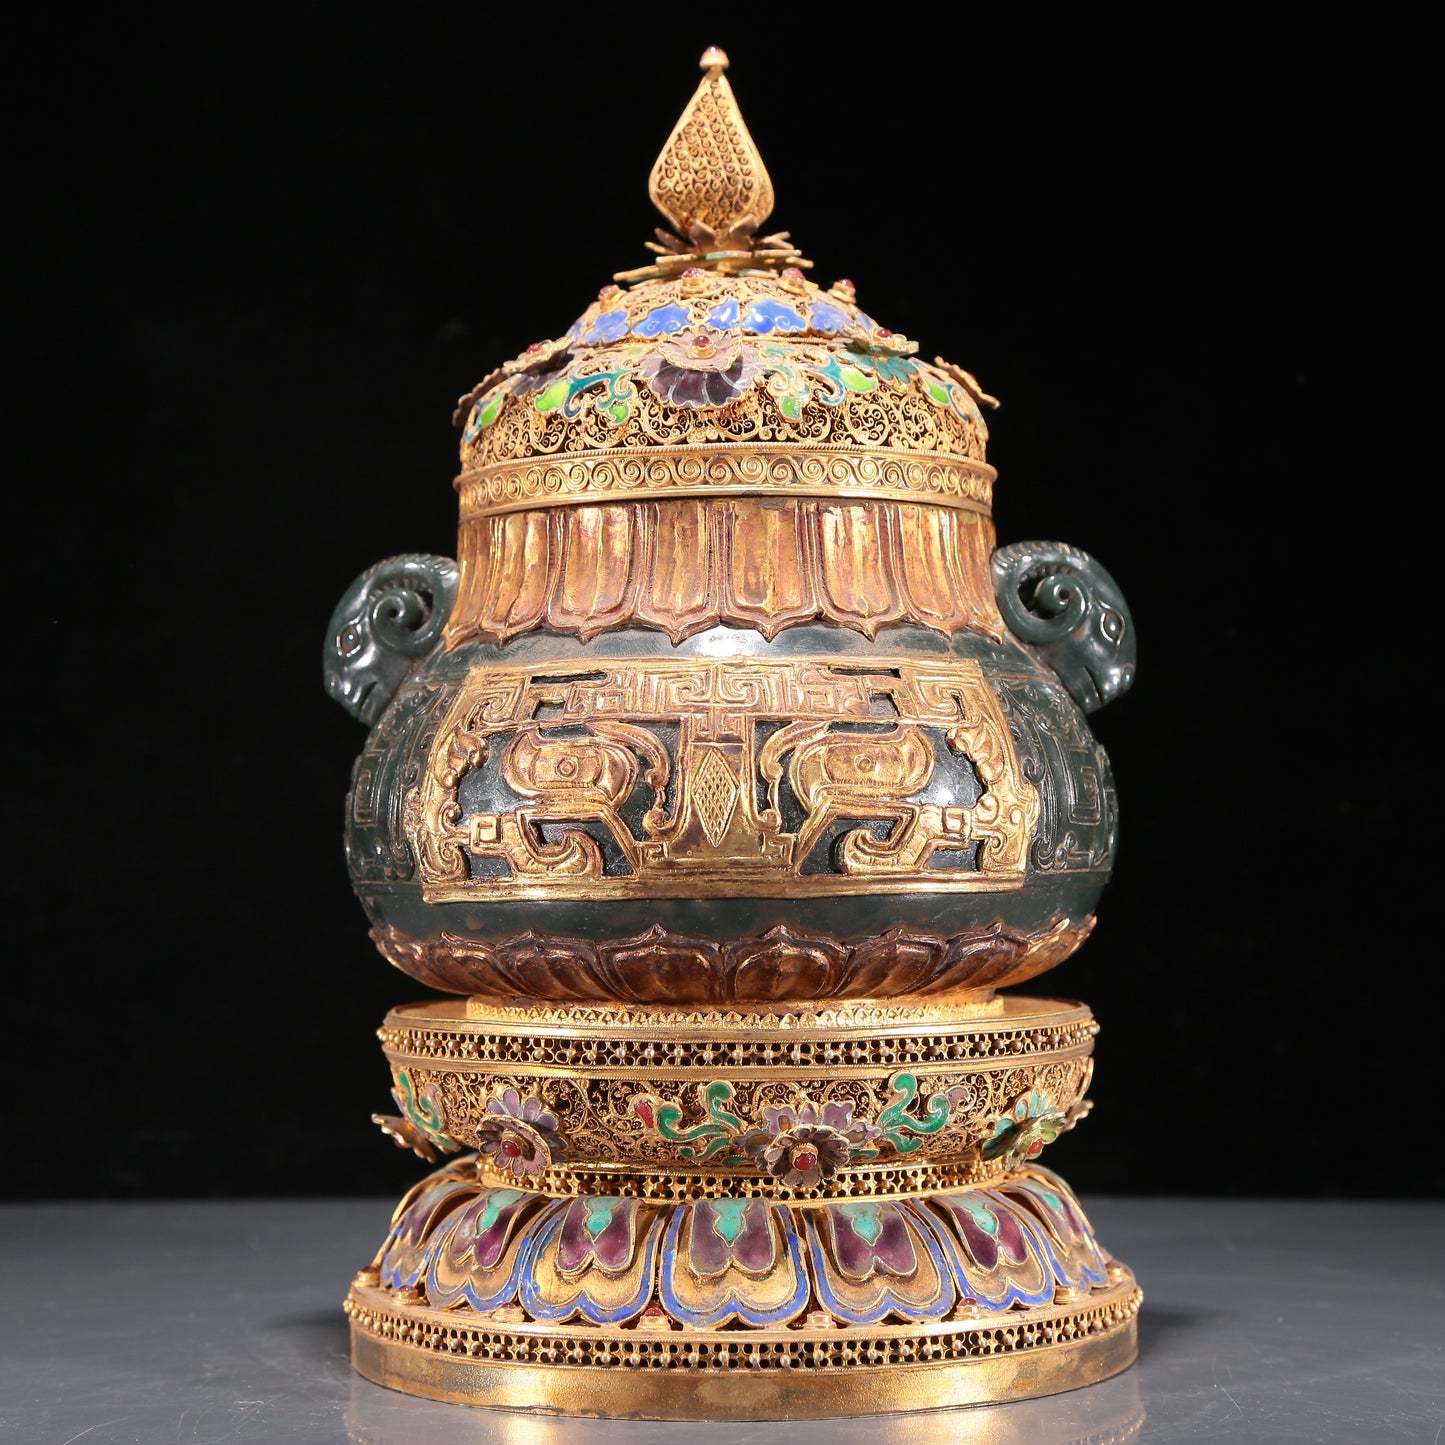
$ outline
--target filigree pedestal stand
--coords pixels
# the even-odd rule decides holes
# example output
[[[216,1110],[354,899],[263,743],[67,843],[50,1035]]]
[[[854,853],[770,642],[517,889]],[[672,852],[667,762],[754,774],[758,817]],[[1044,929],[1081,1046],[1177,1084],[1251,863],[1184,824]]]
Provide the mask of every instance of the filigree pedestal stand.
[[[1096,1025],[1083,1006],[1014,996],[985,1006],[846,1007],[779,1017],[688,1013],[680,1010],[508,1009],[460,1000],[396,1008],[381,1033],[409,1122],[440,1148],[474,1148],[410,1191],[374,1264],[358,1276],[347,1299],[357,1369],[379,1383],[448,1400],[589,1414],[730,1419],[836,1416],[1004,1400],[1071,1388],[1112,1374],[1133,1360],[1139,1291],[1129,1270],[1104,1252],[1066,1184],[1030,1159],[1079,1115]],[[564,1119],[567,1164],[550,1163]]]

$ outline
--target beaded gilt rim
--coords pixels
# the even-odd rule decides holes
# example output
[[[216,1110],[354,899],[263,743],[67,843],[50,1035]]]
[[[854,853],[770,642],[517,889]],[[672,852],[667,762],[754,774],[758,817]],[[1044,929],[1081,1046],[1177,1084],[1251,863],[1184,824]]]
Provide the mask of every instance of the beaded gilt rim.
[[[1135,1320],[1144,1294],[1122,1265],[1118,1282],[1089,1293],[1082,1303],[994,1316],[994,1322],[970,1319],[922,1328],[902,1325],[852,1329],[836,1325],[768,1330],[612,1329],[590,1325],[550,1326],[504,1325],[480,1317],[474,1325],[427,1307],[398,1307],[388,1293],[363,1282],[353,1285],[344,1305],[354,1329],[433,1353],[506,1363],[701,1371],[874,1368],[984,1359],[1063,1344],[1117,1330]]]

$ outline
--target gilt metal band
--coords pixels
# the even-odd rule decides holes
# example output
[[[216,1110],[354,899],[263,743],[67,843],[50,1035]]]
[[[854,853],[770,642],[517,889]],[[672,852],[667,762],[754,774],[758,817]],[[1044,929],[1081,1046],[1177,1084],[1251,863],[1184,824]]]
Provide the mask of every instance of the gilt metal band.
[[[457,477],[461,520],[538,507],[647,498],[711,497],[723,493],[840,499],[886,499],[919,501],[990,514],[994,467],[966,457],[898,452],[792,448],[773,450],[745,444],[715,444],[706,448],[644,449],[497,463]]]
[[[1092,1383],[1125,1368],[1137,1355],[1137,1315],[1143,1296],[1130,1275],[1074,1304],[923,1328],[903,1324],[850,1331],[831,1326],[741,1332],[572,1326],[557,1328],[460,1319],[454,1313],[396,1303],[387,1291],[355,1284],[344,1304],[351,1323],[354,1362],[362,1374],[379,1383],[431,1398],[481,1406],[506,1406],[633,1418],[723,1420],[849,1416],[1015,1400]]]
[[[1005,1165],[970,1158],[961,1160],[844,1169],[811,1187],[788,1186],[764,1174],[729,1171],[686,1170],[674,1164],[652,1171],[611,1167],[577,1167],[561,1163],[545,1168],[532,1185],[538,1192],[559,1198],[621,1197],[666,1203],[705,1200],[738,1200],[758,1198],[791,1203],[860,1199],[887,1201],[907,1199],[994,1181],[1005,1177]],[[516,1182],[513,1177],[482,1165],[477,1176],[484,1183],[499,1188]]]
[[[868,1036],[861,1029],[797,1033],[780,1025],[673,1031],[656,1013],[622,1035],[612,1026],[551,1035],[534,1033],[523,1010],[495,1011],[469,999],[407,1005],[389,1014],[381,1035],[402,1117],[377,1120],[424,1156],[476,1148],[482,1178],[518,1181],[541,1193],[675,1199],[756,1195],[780,1199],[903,1196],[973,1184],[1036,1155],[1086,1113],[1095,1027],[1087,1009],[1075,1004],[1008,998],[1005,1013],[950,1030]]]
[[[959,1002],[911,1006],[872,1005],[795,1013],[754,1014],[637,1008],[506,1007],[478,999],[440,999],[393,1008],[378,1034],[389,1059],[422,1063],[443,1058],[452,1062],[613,1069],[635,1074],[638,1068],[704,1069],[726,1060],[730,1068],[878,1068],[1026,1060],[1088,1052],[1099,1025],[1083,1004],[1041,1004],[1036,1000],[1008,994],[980,1007]]]

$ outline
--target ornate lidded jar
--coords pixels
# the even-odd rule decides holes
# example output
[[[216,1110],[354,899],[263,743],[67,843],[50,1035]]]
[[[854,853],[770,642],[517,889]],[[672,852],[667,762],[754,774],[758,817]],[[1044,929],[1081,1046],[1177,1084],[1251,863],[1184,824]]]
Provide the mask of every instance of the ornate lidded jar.
[[[619,275],[560,337],[534,344],[463,396],[458,557],[396,556],[363,573],[337,609],[327,640],[327,688],[372,729],[355,769],[346,825],[351,876],[383,955],[424,984],[460,997],[393,1009],[382,1032],[401,1112],[382,1127],[426,1157],[462,1155],[413,1190],[348,1300],[357,1368],[386,1384],[446,1398],[607,1414],[762,1417],[903,1408],[1043,1393],[1107,1375],[1132,1359],[1138,1291],[1125,1267],[1105,1257],[1069,1190],[1036,1156],[1084,1113],[1094,1023],[1083,1006],[996,993],[1056,965],[1084,940],[1113,861],[1116,806],[1107,762],[1084,718],[1133,681],[1133,626],[1113,579],[1083,552],[1054,542],[995,547],[984,412],[995,404],[970,374],[874,321],[845,280],[822,289],[785,233],[762,234],[773,193],[715,52],[651,175],[651,196],[668,221],[649,267]],[[749,1388],[714,1386],[746,1354]]]

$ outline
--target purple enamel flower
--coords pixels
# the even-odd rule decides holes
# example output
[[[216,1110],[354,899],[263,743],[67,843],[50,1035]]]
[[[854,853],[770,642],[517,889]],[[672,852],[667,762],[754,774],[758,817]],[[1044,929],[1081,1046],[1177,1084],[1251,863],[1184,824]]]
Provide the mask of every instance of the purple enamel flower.
[[[488,1098],[485,1117],[476,1129],[479,1151],[500,1172],[518,1176],[537,1177],[554,1159],[565,1152],[565,1143],[558,1132],[558,1120],[535,1095],[523,1100],[515,1089],[508,1088],[498,1097]]]
[[[664,401],[691,408],[721,407],[736,399],[753,384],[761,370],[761,360],[750,346],[727,334],[703,326],[663,342],[643,359],[637,369],[650,388]]]
[[[794,1107],[764,1109],[764,1127],[744,1134],[738,1143],[744,1153],[762,1163],[768,1172],[787,1186],[811,1188],[834,1176],[863,1145],[880,1134],[879,1127],[865,1120],[852,1120],[852,1103],[830,1103],[820,1107],[808,1101],[801,1101]]]

